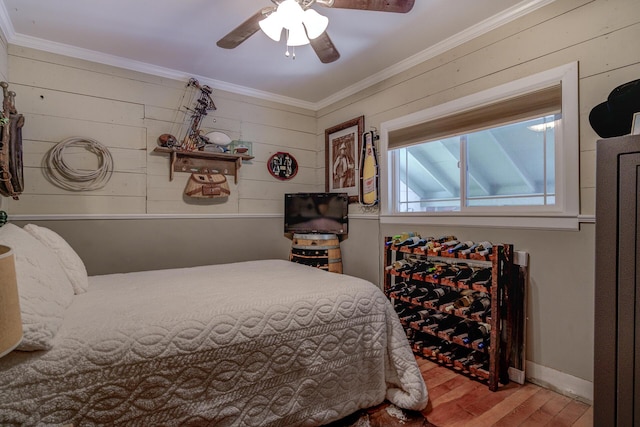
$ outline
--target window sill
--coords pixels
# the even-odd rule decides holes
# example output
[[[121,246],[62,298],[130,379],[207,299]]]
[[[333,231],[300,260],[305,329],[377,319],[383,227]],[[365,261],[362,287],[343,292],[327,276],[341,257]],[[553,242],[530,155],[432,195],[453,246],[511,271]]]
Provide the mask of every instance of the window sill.
[[[469,227],[500,228],[534,229],[563,230],[578,231],[581,220],[578,216],[566,217],[522,216],[498,216],[438,215],[410,214],[400,214],[396,215],[380,215],[380,222],[383,224],[401,224],[424,225]]]

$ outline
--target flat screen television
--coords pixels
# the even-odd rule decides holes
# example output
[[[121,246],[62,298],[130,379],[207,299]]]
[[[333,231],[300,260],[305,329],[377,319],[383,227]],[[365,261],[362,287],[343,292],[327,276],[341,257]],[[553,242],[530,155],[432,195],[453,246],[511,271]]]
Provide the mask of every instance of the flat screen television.
[[[289,193],[285,195],[284,232],[289,233],[306,234],[311,233],[345,235],[348,233],[348,195],[345,193]]]

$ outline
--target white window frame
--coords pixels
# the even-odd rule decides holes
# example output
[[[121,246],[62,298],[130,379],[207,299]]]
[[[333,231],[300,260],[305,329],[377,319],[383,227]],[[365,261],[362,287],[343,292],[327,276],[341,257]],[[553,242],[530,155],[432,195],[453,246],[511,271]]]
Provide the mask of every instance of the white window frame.
[[[578,93],[578,63],[574,62],[436,106],[381,123],[380,134],[380,151],[381,155],[380,170],[380,219],[382,223],[499,227],[561,229],[575,230],[579,229],[579,116]],[[398,190],[392,186],[400,184],[392,153],[388,148],[388,137],[390,132],[408,127],[466,110],[559,84],[562,89],[562,118],[555,130],[555,157],[556,203],[552,206],[510,206],[465,208],[462,212],[429,213],[425,212],[400,212],[395,209],[394,197]],[[398,180],[391,179],[394,175]]]

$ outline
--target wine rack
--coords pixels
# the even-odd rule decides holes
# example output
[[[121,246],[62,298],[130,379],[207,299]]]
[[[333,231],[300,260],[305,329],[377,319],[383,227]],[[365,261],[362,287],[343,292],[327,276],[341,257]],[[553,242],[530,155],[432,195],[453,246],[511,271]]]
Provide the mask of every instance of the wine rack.
[[[512,244],[496,244],[478,251],[466,251],[454,250],[454,245],[446,246],[456,238],[452,236],[445,244],[396,246],[399,242],[385,237],[384,278],[384,289],[397,311],[415,353],[484,383],[494,392],[500,385],[509,383],[509,368],[512,357],[523,357],[523,320],[524,280],[514,262],[514,252]]]

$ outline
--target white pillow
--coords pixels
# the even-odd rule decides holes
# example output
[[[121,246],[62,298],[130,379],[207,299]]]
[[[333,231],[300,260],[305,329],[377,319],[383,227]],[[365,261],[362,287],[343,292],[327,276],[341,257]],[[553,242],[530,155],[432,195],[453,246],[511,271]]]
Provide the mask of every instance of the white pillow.
[[[73,295],[73,288],[67,276],[63,270],[55,253],[41,243],[27,232],[19,227],[9,223],[0,228],[0,244],[13,248],[23,328],[23,339],[16,349],[25,351],[42,350],[47,350],[52,347],[54,338],[63,321],[65,310],[72,303]]]
[[[87,270],[82,260],[70,245],[57,233],[47,228],[38,226],[34,224],[28,224],[23,228],[38,240],[54,252],[58,256],[60,264],[67,275],[72,285],[75,294],[80,294],[86,292],[89,287]]]

